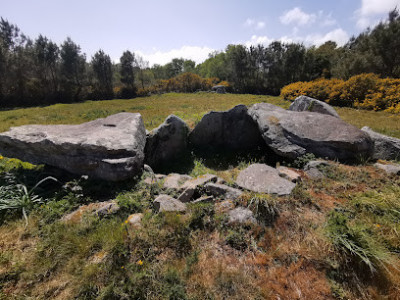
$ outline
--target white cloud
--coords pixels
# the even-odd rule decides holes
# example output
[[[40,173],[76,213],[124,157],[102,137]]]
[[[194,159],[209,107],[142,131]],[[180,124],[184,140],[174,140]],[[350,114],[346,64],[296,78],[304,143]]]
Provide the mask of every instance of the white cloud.
[[[349,39],[348,33],[341,28],[338,28],[323,34],[318,33],[314,34],[310,34],[306,36],[298,36],[295,34],[292,36],[283,36],[279,38],[275,39],[270,38],[266,36],[261,36],[253,35],[250,40],[243,43],[242,44],[248,47],[253,46],[260,44],[267,46],[274,41],[279,41],[283,43],[303,43],[310,47],[312,45],[319,46],[328,41],[334,41],[340,46],[344,45]]]
[[[274,40],[272,39],[271,39],[266,36],[261,36],[253,35],[250,40],[243,43],[246,47],[255,46],[259,45],[259,44],[267,46],[268,45]]]
[[[334,41],[340,46],[344,45],[349,40],[349,36],[348,33],[341,28],[337,28],[323,35],[324,34],[315,34],[307,35],[304,39],[304,41],[308,44],[319,46],[328,41]]]
[[[392,10],[396,7],[400,8],[400,0],[361,0],[361,7],[355,11],[356,20],[357,18],[356,26],[361,29],[364,29],[368,27],[372,27],[376,25],[379,21],[379,17],[382,17],[382,15],[387,13]]]
[[[245,28],[246,27],[250,27],[254,25],[255,24],[255,20],[253,19],[248,18],[244,23]]]
[[[253,28],[257,30],[259,30],[265,28],[266,24],[265,22],[261,21],[257,21],[254,19],[249,18],[243,23],[244,27]]]
[[[326,14],[325,15],[323,11],[320,11],[318,14],[318,19],[321,19],[321,25],[322,27],[326,27],[333,26],[337,24],[337,20],[332,17],[332,13]]]
[[[308,14],[303,11],[299,7],[295,7],[295,8],[285,12],[280,18],[281,23],[287,25],[294,23],[295,24],[299,26],[306,25],[314,23],[317,17],[315,14]]]
[[[400,0],[362,0],[362,5],[359,12],[362,16],[370,16],[380,14],[387,13],[391,10],[393,10],[396,6],[400,7]]]
[[[265,26],[266,25],[265,22],[259,21],[258,23],[257,21],[256,29],[263,29]]]
[[[214,52],[216,50],[208,47],[188,46],[184,46],[178,49],[173,49],[164,52],[157,50],[152,53],[146,53],[139,51],[134,52],[141,56],[146,60],[149,61],[150,65],[151,66],[155,64],[165,65],[165,64],[170,62],[174,58],[179,58],[190,59],[196,62],[196,64],[200,63],[207,59],[210,53]]]

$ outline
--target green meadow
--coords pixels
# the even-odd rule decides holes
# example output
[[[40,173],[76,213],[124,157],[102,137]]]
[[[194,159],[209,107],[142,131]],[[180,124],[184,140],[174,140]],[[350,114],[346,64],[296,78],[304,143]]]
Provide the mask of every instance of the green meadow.
[[[89,101],[71,104],[57,104],[49,106],[17,109],[0,111],[0,132],[8,130],[10,127],[28,124],[77,124],[121,112],[139,112],[143,117],[146,129],[150,130],[160,125],[169,114],[174,114],[186,121],[191,128],[201,119],[204,114],[212,110],[216,111],[229,109],[239,104],[250,105],[261,102],[271,103],[285,108],[289,108],[290,102],[278,97],[241,94],[218,94],[202,92],[193,94],[175,93],[170,93],[126,100]],[[396,137],[400,137],[400,116],[384,112],[367,111],[348,108],[336,108],[341,117],[347,122],[358,127],[368,126],[379,132]]]

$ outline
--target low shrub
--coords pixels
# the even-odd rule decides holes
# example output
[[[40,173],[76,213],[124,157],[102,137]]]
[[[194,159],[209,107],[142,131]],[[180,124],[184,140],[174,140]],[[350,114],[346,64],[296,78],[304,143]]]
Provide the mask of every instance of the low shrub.
[[[319,100],[324,101],[332,105],[354,107],[377,111],[384,110],[393,113],[400,113],[400,79],[387,78],[383,79],[377,75],[371,73],[365,74],[365,73],[351,77],[346,81],[338,79],[319,79],[309,82],[296,82],[283,87],[281,91],[281,95],[284,99],[293,101],[299,96],[304,95],[315,98]]]
[[[187,72],[166,80],[160,80],[151,86],[143,88],[138,89],[137,94],[139,96],[148,96],[152,94],[157,94],[173,92],[187,93],[191,93],[199,91],[209,91],[215,85],[222,85],[226,86],[229,91],[230,89],[230,84],[225,81],[221,81],[217,78],[203,78],[198,75],[193,73]]]

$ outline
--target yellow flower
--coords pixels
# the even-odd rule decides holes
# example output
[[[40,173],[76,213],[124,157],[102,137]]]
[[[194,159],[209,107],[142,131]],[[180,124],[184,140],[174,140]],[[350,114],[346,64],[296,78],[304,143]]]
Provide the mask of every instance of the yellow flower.
[[[128,224],[128,220],[125,220],[125,224]]]
[[[121,266],[121,269],[124,269],[124,266]]]
[[[376,227],[379,228],[382,226],[380,224],[376,224]]]
[[[143,261],[142,260],[138,260],[140,261],[137,261],[137,265],[141,265],[139,266],[143,265]]]
[[[5,158],[1,155],[0,156],[0,160],[3,159]]]

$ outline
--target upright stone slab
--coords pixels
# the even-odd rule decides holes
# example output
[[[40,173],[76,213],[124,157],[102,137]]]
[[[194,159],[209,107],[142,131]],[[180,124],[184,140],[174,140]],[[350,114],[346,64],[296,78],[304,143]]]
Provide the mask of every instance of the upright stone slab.
[[[373,156],[374,159],[391,160],[400,160],[400,139],[388,136],[374,132],[370,127],[364,126],[361,130],[365,132],[370,136],[374,143],[374,147]]]
[[[178,158],[187,151],[187,143],[189,131],[189,128],[183,120],[174,115],[169,115],[166,119],[160,126],[152,131],[148,134],[145,149],[145,158],[146,164],[150,165],[152,168],[156,168],[164,164],[172,162],[170,161]]]
[[[269,147],[277,154],[287,158],[294,159],[307,153],[312,153],[319,157],[335,160],[336,159],[343,161],[353,161],[363,157],[370,157],[372,153],[373,143],[370,137],[366,133],[336,117],[313,112],[299,112],[289,111],[268,103],[259,103],[252,106],[249,110],[249,115],[256,121],[264,139]]]
[[[196,149],[205,150],[225,150],[232,151],[251,150],[260,146],[266,146],[257,127],[257,125],[247,113],[247,107],[244,105],[238,105],[230,110],[218,112],[213,111],[206,114],[196,126],[189,136],[189,140]]]
[[[28,125],[12,128],[7,132],[0,134],[0,152],[3,156],[18,158],[22,160],[37,164],[46,164],[63,169],[72,173],[82,175],[88,175],[93,177],[111,181],[116,181],[128,179],[140,174],[143,166],[146,137],[145,129],[141,115],[137,113],[119,113],[103,119],[99,119],[78,125]]]

